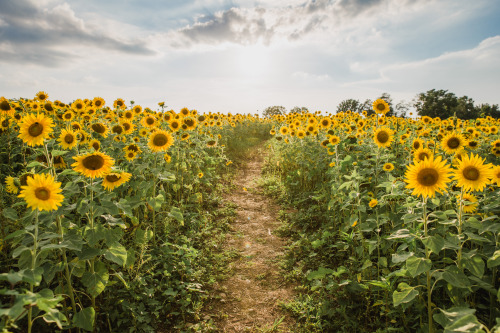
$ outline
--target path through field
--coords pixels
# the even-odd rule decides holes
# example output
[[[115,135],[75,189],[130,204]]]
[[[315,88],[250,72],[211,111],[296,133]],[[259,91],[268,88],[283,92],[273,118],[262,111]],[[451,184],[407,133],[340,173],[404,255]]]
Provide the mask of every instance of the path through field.
[[[220,332],[293,332],[294,322],[287,314],[282,312],[278,305],[280,301],[290,300],[293,295],[293,287],[285,282],[279,273],[278,261],[284,250],[284,240],[274,234],[274,230],[279,227],[280,222],[276,219],[280,208],[262,193],[255,183],[260,176],[264,161],[262,152],[264,148],[260,147],[251,156],[236,177],[235,183],[238,188],[226,196],[226,200],[237,204],[237,217],[227,238],[227,246],[238,251],[240,255],[232,264],[234,275],[221,283],[217,291],[221,299],[213,306],[212,311],[220,312],[216,323]]]

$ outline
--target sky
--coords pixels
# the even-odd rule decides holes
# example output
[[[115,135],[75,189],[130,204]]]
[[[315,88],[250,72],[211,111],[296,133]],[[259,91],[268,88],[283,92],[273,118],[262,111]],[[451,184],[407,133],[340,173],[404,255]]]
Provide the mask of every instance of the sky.
[[[306,107],[311,111],[334,112],[341,101],[346,99],[373,100],[388,92],[395,102],[411,102],[417,94],[432,89],[445,89],[459,96],[467,95],[477,103],[500,104],[500,1],[492,0],[204,0],[0,0],[0,95],[7,98],[32,97],[39,91],[46,91],[51,100],[60,100],[67,103],[79,98],[103,97],[110,106],[117,97],[157,110],[159,102],[164,101],[167,108],[177,111],[184,107],[202,112],[261,113],[267,106]]]

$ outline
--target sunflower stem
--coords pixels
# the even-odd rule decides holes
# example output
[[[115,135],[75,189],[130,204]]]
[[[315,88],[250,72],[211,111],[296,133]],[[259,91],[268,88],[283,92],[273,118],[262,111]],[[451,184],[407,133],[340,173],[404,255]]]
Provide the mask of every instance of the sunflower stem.
[[[157,169],[157,155],[159,155],[155,153],[154,170],[153,175],[153,200],[155,200],[156,196],[156,184],[157,178],[156,176],[157,172],[156,167]],[[153,244],[155,247],[157,243],[156,232],[157,234],[156,227],[156,216],[154,206],[153,209],[152,219],[153,229]]]
[[[38,244],[38,213],[39,213],[38,209],[39,208],[35,209],[35,220],[34,227],[33,240],[34,240],[32,253],[31,270],[34,271],[36,267],[37,250]],[[33,322],[32,319],[32,307],[31,304],[28,310],[28,333],[31,333],[32,329]],[[33,293],[34,287],[33,283],[30,283],[30,292]]]
[[[429,333],[433,333],[434,331],[432,313],[433,312],[432,307],[432,302],[431,298],[432,294],[431,279],[431,275],[429,271],[427,271],[426,274],[427,301],[427,309],[428,319]],[[427,215],[427,200],[425,197],[423,200],[423,214],[424,232],[424,236],[426,240],[428,236]],[[425,251],[426,259],[430,259],[430,253],[429,248],[425,245]]]
[[[462,235],[463,205],[463,198],[464,190],[462,186],[461,191],[459,203],[458,222],[458,235],[460,242],[458,251],[457,256],[457,265],[460,270],[462,270],[462,248],[463,244],[462,239]]]

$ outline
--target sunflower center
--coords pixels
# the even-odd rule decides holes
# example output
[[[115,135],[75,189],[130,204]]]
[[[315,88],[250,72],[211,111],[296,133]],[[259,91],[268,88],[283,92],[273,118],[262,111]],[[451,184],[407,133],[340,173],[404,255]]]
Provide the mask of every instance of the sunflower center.
[[[165,145],[168,143],[168,139],[166,135],[162,134],[158,134],[153,138],[153,142],[155,146],[159,146],[160,147]]]
[[[383,131],[382,131],[378,133],[377,134],[377,140],[381,143],[386,143],[389,139],[389,134],[387,132]]]
[[[68,144],[70,144],[74,142],[74,136],[70,134],[66,134],[64,138],[64,142]]]
[[[385,110],[385,105],[382,103],[378,103],[376,109],[377,107],[377,110],[381,111]]]
[[[43,125],[38,122],[34,122],[28,129],[28,132],[32,137],[36,137],[42,134],[44,129]]]
[[[423,152],[422,152],[418,155],[418,159],[422,161],[426,158],[429,158],[429,155],[427,153]]]
[[[100,107],[102,104],[100,100],[96,100],[98,101],[95,101],[94,105],[97,107]]]
[[[132,144],[133,145],[129,145],[127,148],[128,150],[136,152],[138,151],[138,147],[137,146]]]
[[[35,195],[38,199],[43,200],[48,200],[50,197],[50,190],[45,187],[40,187],[35,190]]]
[[[438,182],[439,176],[438,172],[433,168],[427,168],[423,169],[418,173],[417,178],[418,183],[424,186],[432,186],[436,184]]]
[[[123,126],[126,132],[127,131],[131,128],[131,125],[128,123],[123,123],[122,127]]]
[[[121,177],[115,174],[111,174],[106,176],[106,180],[111,183],[117,182],[117,181],[121,179]]]
[[[174,129],[179,127],[179,123],[177,122],[172,122],[171,125],[172,129],[173,127]]]
[[[83,159],[82,163],[85,168],[91,170],[98,170],[102,168],[104,166],[105,162],[103,157],[99,155],[91,155]]]
[[[9,102],[5,100],[4,100],[0,102],[0,109],[3,111],[10,111],[11,109]]]
[[[94,142],[93,141],[92,146],[94,149],[95,150],[99,150],[100,146],[98,142]]]
[[[452,149],[455,149],[460,146],[460,140],[457,138],[452,138],[447,141],[447,146]]]
[[[99,123],[96,123],[91,126],[93,130],[97,133],[102,134],[105,132],[105,126]]]
[[[4,119],[6,120],[3,120],[1,124],[2,124],[3,127],[8,127],[9,126],[9,122],[8,119]]]
[[[149,117],[149,118],[146,119],[146,123],[149,125],[155,124],[154,123],[154,119]]]
[[[113,126],[113,130],[112,128],[113,133],[120,134],[123,132],[123,127],[119,125],[117,125]]]
[[[468,180],[475,181],[479,179],[480,175],[479,171],[476,167],[472,166],[468,166],[463,170],[463,174],[464,178]]]

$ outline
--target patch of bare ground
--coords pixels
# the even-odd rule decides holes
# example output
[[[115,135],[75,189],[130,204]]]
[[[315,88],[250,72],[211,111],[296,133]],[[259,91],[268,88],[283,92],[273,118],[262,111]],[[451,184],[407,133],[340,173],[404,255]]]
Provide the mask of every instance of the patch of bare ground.
[[[214,320],[219,332],[293,332],[295,324],[293,319],[279,308],[279,303],[291,300],[293,296],[293,286],[285,281],[280,274],[279,263],[280,258],[284,253],[285,240],[274,234],[274,230],[278,228],[280,224],[277,218],[280,207],[262,194],[256,183],[260,176],[264,160],[262,146],[253,153],[237,175],[235,182],[237,188],[227,195],[225,199],[236,204],[237,216],[226,239],[226,245],[229,250],[234,250],[240,254],[231,265],[233,274],[227,279],[218,284],[213,291],[213,299],[207,308],[208,313]]]

